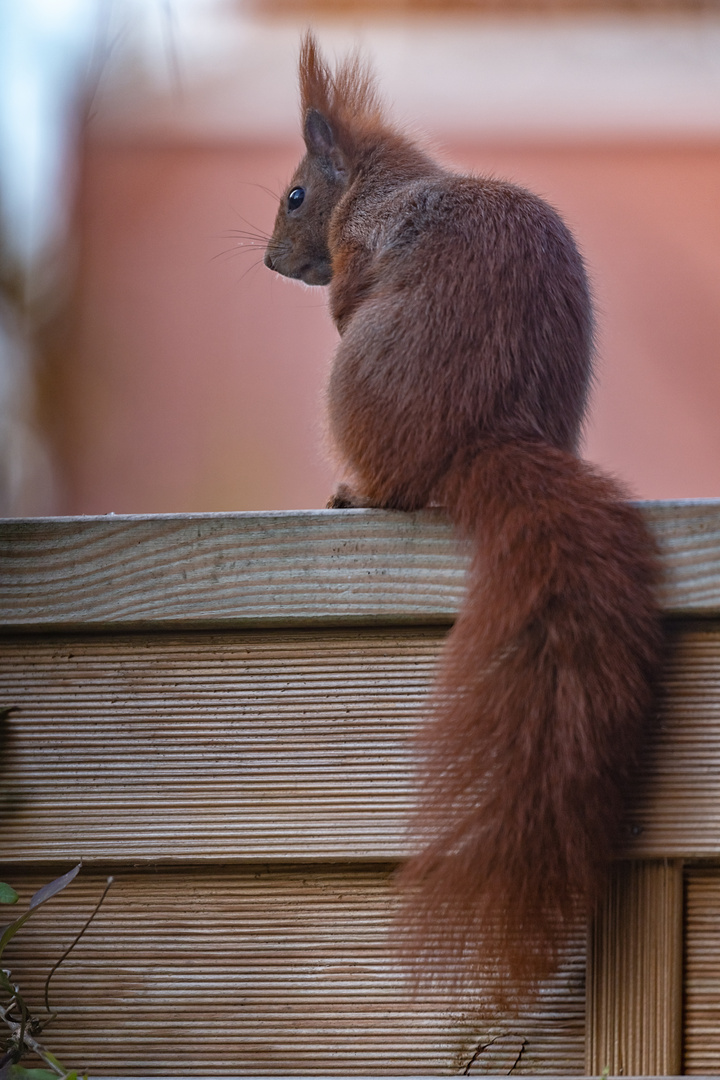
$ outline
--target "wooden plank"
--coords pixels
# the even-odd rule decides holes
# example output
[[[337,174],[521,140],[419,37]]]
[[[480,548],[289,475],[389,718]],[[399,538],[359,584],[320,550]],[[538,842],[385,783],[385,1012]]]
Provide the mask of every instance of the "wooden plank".
[[[665,695],[643,769],[636,786],[636,800],[629,814],[627,854],[634,858],[679,858],[712,857],[720,855],[720,625],[715,622],[696,621],[675,624],[669,636],[669,646],[664,679]]]
[[[686,928],[684,994],[684,1048],[683,1073],[693,1075],[716,1075],[720,1073],[720,945],[720,867],[690,868],[686,876]]]
[[[367,510],[11,520],[0,523],[0,626],[9,629],[77,629],[93,627],[129,628],[323,624],[448,623],[454,619],[463,590],[464,560],[447,522],[439,511],[406,514]],[[663,600],[668,614],[720,614],[720,500],[644,504],[646,515],[663,548],[668,574]]]
[[[636,1076],[676,1075],[680,1072],[682,1040],[682,968],[683,888],[681,861],[656,860],[620,863],[614,868],[606,897],[595,920],[590,937],[587,962],[586,1069],[587,1075]]]
[[[367,630],[220,632],[5,637],[0,643],[0,706],[16,706],[10,720],[14,736],[2,781],[6,801],[16,809],[0,816],[0,856],[25,864],[42,860],[225,861],[302,859],[399,859],[407,854],[406,820],[413,798],[413,737],[425,715],[427,695],[444,633],[438,627]],[[653,751],[637,784],[638,800],[629,812],[627,854],[635,858],[720,856],[720,625],[709,621],[678,628],[666,675],[668,690]]]
[[[720,613],[720,499],[645,502],[640,504],[655,535],[664,559],[666,574],[663,596],[664,607],[669,615],[705,616]]]
[[[489,1018],[466,1000],[451,999],[437,989],[415,996],[395,959],[388,935],[393,905],[389,867],[223,868],[129,871],[119,874],[103,908],[51,983],[51,1005],[59,1017],[44,1033],[44,1042],[68,1065],[95,1076],[345,1075],[433,1075],[453,1073],[516,1073],[579,1073],[582,1068],[583,1012],[583,950],[580,942],[571,966],[545,987],[540,1004],[514,1018]],[[103,889],[105,875],[85,872],[28,922],[2,960],[41,1014],[43,979],[82,925]],[[35,873],[13,877],[25,900],[46,879]]]
[[[108,626],[112,627],[294,625],[308,623],[451,622],[463,590],[464,564],[459,560],[448,524],[440,513],[405,514],[358,510],[275,513],[57,519],[4,522],[0,529],[0,626],[22,628]]]
[[[315,858],[398,858],[405,852],[404,825],[412,794],[411,739],[418,726],[440,643],[438,630],[389,630],[142,635],[68,637],[47,641],[35,636],[0,643],[0,703],[20,706],[10,719],[15,736],[1,782],[19,804],[15,812],[0,819],[0,854],[10,860],[83,859],[196,860]]]

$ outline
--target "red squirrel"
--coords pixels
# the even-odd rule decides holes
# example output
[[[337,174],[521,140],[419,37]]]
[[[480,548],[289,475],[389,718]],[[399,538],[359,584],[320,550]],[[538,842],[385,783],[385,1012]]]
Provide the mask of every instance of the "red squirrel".
[[[330,505],[416,510],[431,505],[443,506],[472,553],[466,597],[443,651],[431,719],[421,735],[422,767],[416,834],[419,848],[399,874],[416,955],[464,980],[493,978],[506,988],[535,985],[555,969],[577,918],[593,913],[621,835],[627,796],[652,717],[664,639],[655,595],[660,573],[655,546],[640,514],[617,483],[576,456],[591,378],[593,315],[585,269],[572,235],[555,210],[539,197],[508,182],[448,171],[384,118],[372,76],[357,57],[330,69],[310,33],[302,43],[299,69],[305,154],[282,198],[264,262],[272,270],[310,285],[329,285],[330,310],[340,335],[327,393],[330,438],[350,477]]]

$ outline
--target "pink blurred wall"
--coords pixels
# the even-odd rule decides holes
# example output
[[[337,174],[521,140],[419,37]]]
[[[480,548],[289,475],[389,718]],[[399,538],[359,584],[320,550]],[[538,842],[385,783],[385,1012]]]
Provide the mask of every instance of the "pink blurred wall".
[[[270,231],[276,202],[262,187],[280,192],[295,162],[300,144],[140,145],[96,142],[87,149],[82,186],[80,272],[75,333],[57,381],[57,434],[65,478],[60,513],[208,511],[318,507],[331,492],[333,473],[322,452],[322,388],[336,335],[325,311],[324,289],[310,290],[282,280],[261,265],[261,251],[237,246],[232,230]],[[640,498],[720,496],[720,144],[700,145],[448,146],[444,157],[463,167],[511,178],[545,195],[574,227],[589,266],[598,308],[598,380],[587,437],[586,455],[624,477]]]

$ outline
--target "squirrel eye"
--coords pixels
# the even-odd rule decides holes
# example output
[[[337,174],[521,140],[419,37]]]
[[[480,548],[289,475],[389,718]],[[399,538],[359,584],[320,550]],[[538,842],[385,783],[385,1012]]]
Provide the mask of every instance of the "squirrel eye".
[[[293,211],[299,208],[303,203],[305,196],[305,189],[301,187],[297,187],[292,189],[288,196],[287,202],[289,211]]]

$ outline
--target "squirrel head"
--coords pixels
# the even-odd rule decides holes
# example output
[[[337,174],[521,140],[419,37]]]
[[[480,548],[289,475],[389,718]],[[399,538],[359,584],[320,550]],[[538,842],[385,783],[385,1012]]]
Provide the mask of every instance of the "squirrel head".
[[[264,261],[268,267],[287,277],[299,279],[310,285],[327,285],[332,277],[331,257],[328,242],[330,223],[333,211],[348,186],[348,164],[338,144],[329,121],[319,110],[309,106],[305,113],[303,130],[306,152],[281,198],[272,236],[267,246]]]
[[[372,75],[357,55],[345,60],[333,73],[320,55],[314,36],[308,32],[303,39],[300,56],[299,72],[303,136],[306,152],[281,199],[272,236],[265,252],[265,264],[276,272],[312,285],[328,285],[332,276],[332,261],[329,245],[330,227],[334,209],[348,188],[369,143],[383,126],[380,107]]]

